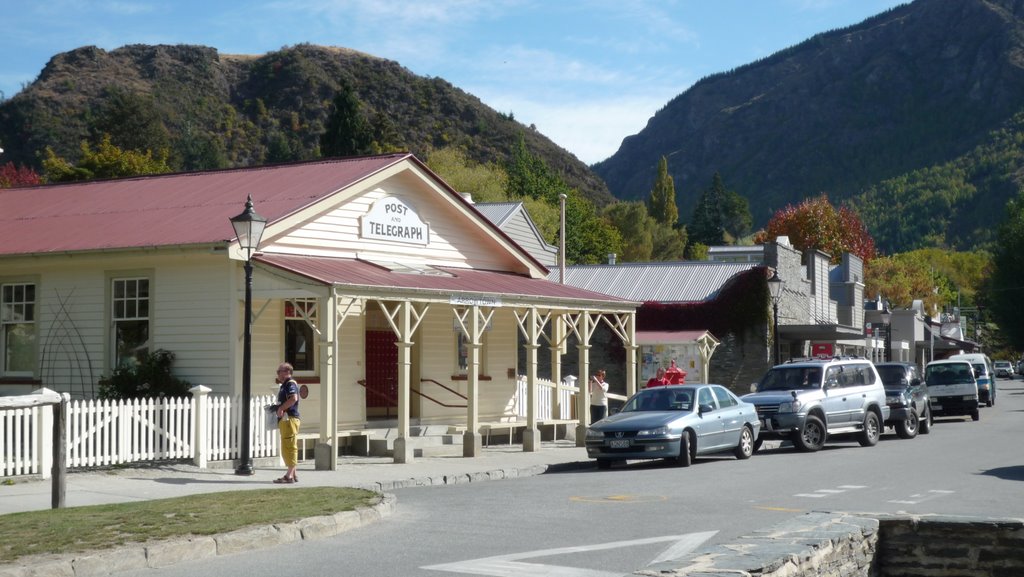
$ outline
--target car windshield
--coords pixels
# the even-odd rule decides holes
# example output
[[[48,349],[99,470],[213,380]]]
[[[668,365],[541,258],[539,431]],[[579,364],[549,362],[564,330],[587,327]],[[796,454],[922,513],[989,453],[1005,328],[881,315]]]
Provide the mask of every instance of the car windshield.
[[[876,365],[876,368],[885,386],[897,386],[904,383],[903,382],[906,372],[903,366],[889,365]]]
[[[977,376],[986,376],[988,373],[986,365],[983,362],[978,364],[974,364],[972,365]]]
[[[821,367],[777,367],[769,370],[758,385],[757,390],[762,391],[805,389],[816,389],[821,387]]]
[[[642,391],[632,397],[623,408],[621,412],[648,411],[691,411],[693,406],[692,391],[688,389],[680,390],[662,387]]]
[[[966,364],[952,364],[946,365],[930,366],[926,368],[926,385],[931,386],[972,383],[974,379],[970,365]]]

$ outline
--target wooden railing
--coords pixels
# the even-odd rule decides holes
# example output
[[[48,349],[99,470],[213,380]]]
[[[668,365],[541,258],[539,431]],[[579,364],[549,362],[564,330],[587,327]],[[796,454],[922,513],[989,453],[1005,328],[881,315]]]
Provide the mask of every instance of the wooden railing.
[[[375,389],[369,387],[365,380],[357,380],[357,384],[361,385],[368,393],[372,394],[377,398],[385,400],[391,406],[398,406],[398,398],[394,395],[390,395],[385,392]],[[466,408],[468,404],[453,404],[442,402],[427,394],[415,389],[410,389],[410,392],[430,401],[439,406],[450,408]],[[421,383],[432,383],[450,392],[464,401],[467,401],[467,397],[459,392],[432,379],[421,379]]]

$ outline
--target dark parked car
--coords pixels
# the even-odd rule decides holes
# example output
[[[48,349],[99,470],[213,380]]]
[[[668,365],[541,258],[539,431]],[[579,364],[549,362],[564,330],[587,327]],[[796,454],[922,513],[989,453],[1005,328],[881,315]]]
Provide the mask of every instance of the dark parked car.
[[[899,437],[906,439],[913,438],[919,433],[926,434],[930,432],[933,419],[930,411],[928,389],[921,377],[918,367],[912,363],[888,362],[886,363],[876,363],[875,367],[881,378],[886,391],[886,398],[890,411],[890,418],[885,422],[885,426],[894,428]]]
[[[754,407],[738,398],[723,386],[710,384],[670,385],[644,389],[631,397],[620,412],[595,422],[587,429],[585,442],[588,455],[597,460],[598,468],[609,469],[613,462],[634,459],[666,459],[680,466],[688,466],[697,455],[730,451],[739,459],[747,459],[752,455],[760,427]]]

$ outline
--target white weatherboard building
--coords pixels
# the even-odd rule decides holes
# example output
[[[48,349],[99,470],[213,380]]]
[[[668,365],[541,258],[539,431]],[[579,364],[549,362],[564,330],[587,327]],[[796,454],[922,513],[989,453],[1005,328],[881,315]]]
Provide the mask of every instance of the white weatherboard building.
[[[274,392],[274,370],[281,361],[291,362],[305,395],[301,405],[304,431],[318,433],[320,445],[336,447],[338,429],[369,426],[377,419],[394,419],[399,433],[394,455],[398,463],[413,459],[406,440],[412,423],[460,424],[465,427],[464,456],[480,454],[480,422],[507,419],[520,382],[528,383],[524,450],[537,450],[539,380],[561,381],[561,357],[576,354],[581,373],[589,375],[589,339],[598,323],[612,328],[627,350],[624,373],[636,375],[635,310],[640,303],[548,281],[549,270],[410,154],[395,154],[285,165],[2,190],[0,194],[0,361],[0,394],[22,394],[43,387],[85,398],[94,395],[98,381],[118,366],[135,361],[141,353],[163,349],[175,353],[174,375],[223,395],[240,395],[243,357],[244,257],[228,219],[241,211],[248,195],[268,224],[253,262],[253,393]],[[537,375],[537,357],[550,355],[550,374]],[[575,402],[584,409],[590,397],[585,386]],[[579,350],[563,350],[570,335]]]

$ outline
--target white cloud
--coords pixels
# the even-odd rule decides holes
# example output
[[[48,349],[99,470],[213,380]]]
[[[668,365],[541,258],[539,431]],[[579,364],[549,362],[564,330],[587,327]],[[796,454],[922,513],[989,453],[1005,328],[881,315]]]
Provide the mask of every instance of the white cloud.
[[[611,98],[598,97],[590,99],[545,101],[517,95],[476,93],[486,104],[499,111],[512,112],[517,121],[527,126],[534,125],[539,132],[589,165],[605,159],[617,151],[624,137],[637,133],[645,126],[649,118],[672,97],[663,94],[624,95]]]

